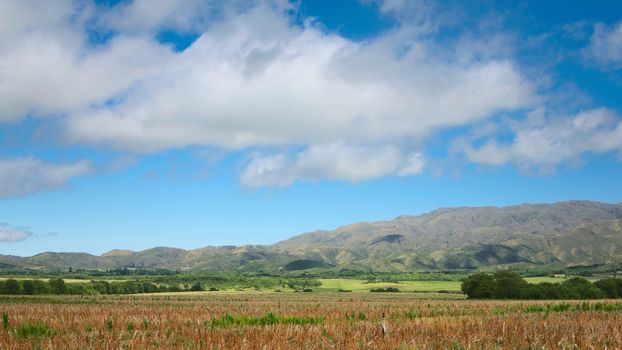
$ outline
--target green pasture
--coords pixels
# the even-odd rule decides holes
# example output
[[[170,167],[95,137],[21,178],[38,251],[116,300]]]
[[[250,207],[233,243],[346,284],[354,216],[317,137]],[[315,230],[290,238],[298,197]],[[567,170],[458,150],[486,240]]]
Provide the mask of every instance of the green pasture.
[[[357,279],[351,279],[335,278],[333,279],[320,279],[322,286],[315,289],[325,291],[331,291],[348,290],[354,292],[368,292],[374,288],[381,288],[394,287],[403,292],[437,292],[441,291],[452,292],[460,292],[461,281],[410,281],[388,282],[379,282],[369,283],[365,280]]]

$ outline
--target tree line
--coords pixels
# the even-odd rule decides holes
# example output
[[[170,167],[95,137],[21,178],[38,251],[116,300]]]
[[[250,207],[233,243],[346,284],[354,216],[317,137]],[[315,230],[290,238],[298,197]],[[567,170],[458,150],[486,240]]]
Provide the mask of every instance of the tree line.
[[[36,295],[59,294],[87,295],[100,294],[127,294],[148,293],[178,291],[183,290],[178,287],[173,288],[165,285],[159,286],[151,282],[137,281],[128,281],[111,283],[104,281],[93,281],[86,283],[65,283],[63,279],[59,278],[50,278],[48,281],[36,279],[31,280],[27,279],[23,280],[9,279],[0,282],[0,294],[15,295]]]
[[[149,280],[131,280],[110,282],[103,280],[94,280],[82,283],[66,283],[62,278],[54,277],[47,280],[41,279],[14,279],[0,280],[0,294],[15,295],[71,294],[76,295],[112,294],[131,294],[190,291],[216,291],[220,289],[236,289],[253,288],[258,290],[273,288],[290,288],[297,291],[301,291],[320,286],[321,282],[315,279],[303,278],[276,278],[241,276],[231,274],[219,276],[159,276]]]
[[[572,277],[560,283],[552,283],[546,282],[535,284],[531,284],[524,280],[518,273],[507,270],[499,270],[493,274],[481,273],[472,274],[464,280],[461,286],[462,292],[467,295],[469,299],[587,299],[618,298],[622,297],[622,279],[616,278],[610,278],[602,279],[593,283],[583,277]]]

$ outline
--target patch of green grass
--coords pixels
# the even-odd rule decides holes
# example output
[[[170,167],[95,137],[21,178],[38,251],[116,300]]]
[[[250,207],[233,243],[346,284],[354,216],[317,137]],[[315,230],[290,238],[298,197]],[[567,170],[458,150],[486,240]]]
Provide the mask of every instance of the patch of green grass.
[[[419,313],[414,310],[411,308],[406,312],[405,317],[410,320],[413,320],[419,318],[421,315],[419,311]]]
[[[526,281],[532,284],[537,284],[546,282],[549,283],[560,283],[564,281],[565,277],[564,276],[558,277],[543,276],[541,277],[527,277],[523,279]]]
[[[387,282],[368,283],[366,280],[358,279],[335,278],[329,279],[319,279],[322,284],[317,290],[330,291],[348,290],[354,292],[368,292],[372,289],[377,288],[390,288],[388,287],[398,288],[404,292],[438,292],[461,293],[461,281],[409,281]]]
[[[561,283],[572,277],[577,277],[575,276],[570,276],[566,277],[566,275],[554,275],[556,276],[552,276],[530,277],[525,277],[524,280],[532,284],[537,284],[546,282],[551,283]],[[590,277],[585,278],[593,282],[598,280],[600,278]]]
[[[357,315],[354,311],[350,314],[346,312],[345,315],[346,320],[355,321],[353,320],[358,320],[363,321],[367,319],[367,317],[365,313],[361,311]]]
[[[269,313],[263,316],[235,316],[230,314],[226,314],[217,318],[212,318],[210,322],[212,328],[226,328],[234,326],[263,326],[279,324],[307,325],[310,324],[318,324],[324,321],[324,317],[315,317],[281,316],[273,313]]]
[[[20,325],[16,327],[14,331],[17,336],[22,338],[33,337],[42,337],[54,335],[55,331],[43,323],[36,322],[38,323],[25,323]]]
[[[592,303],[585,302],[574,304],[566,303],[531,305],[521,307],[521,311],[525,313],[537,313],[542,312],[546,313],[557,312],[570,312],[589,311],[612,312],[622,310],[622,303]]]

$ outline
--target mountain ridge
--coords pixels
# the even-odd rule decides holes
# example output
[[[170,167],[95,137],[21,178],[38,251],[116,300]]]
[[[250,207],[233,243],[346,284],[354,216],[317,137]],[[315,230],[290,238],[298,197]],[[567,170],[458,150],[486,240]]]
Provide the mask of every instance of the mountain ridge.
[[[189,270],[265,270],[313,267],[388,270],[439,269],[471,269],[497,265],[515,264],[568,266],[617,263],[622,261],[622,203],[615,204],[577,200],[548,204],[544,203],[524,204],[501,207],[497,206],[441,208],[419,215],[401,215],[391,220],[360,222],[342,226],[332,230],[318,230],[300,234],[270,245],[210,246],[188,250],[170,247],[156,247],[140,251],[114,249],[100,255],[70,252],[45,252],[28,257],[0,255],[0,263],[18,268],[45,269],[81,268],[100,269],[134,266]]]

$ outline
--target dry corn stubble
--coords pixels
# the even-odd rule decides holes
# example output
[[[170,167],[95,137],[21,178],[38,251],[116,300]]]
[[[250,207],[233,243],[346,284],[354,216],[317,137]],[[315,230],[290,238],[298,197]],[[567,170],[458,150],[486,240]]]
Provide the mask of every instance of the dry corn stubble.
[[[1,297],[0,311],[8,314],[8,327],[0,332],[0,349],[173,349],[260,349],[266,347],[272,349],[449,349],[508,349],[613,348],[622,348],[622,313],[619,302],[613,301],[479,301],[416,299],[412,294],[379,294],[295,293],[249,294],[230,295],[162,296],[102,296],[88,297],[70,296],[48,297]],[[236,324],[211,324],[227,315],[234,319],[247,320]],[[387,335],[383,338],[379,330],[382,312],[386,313]]]

